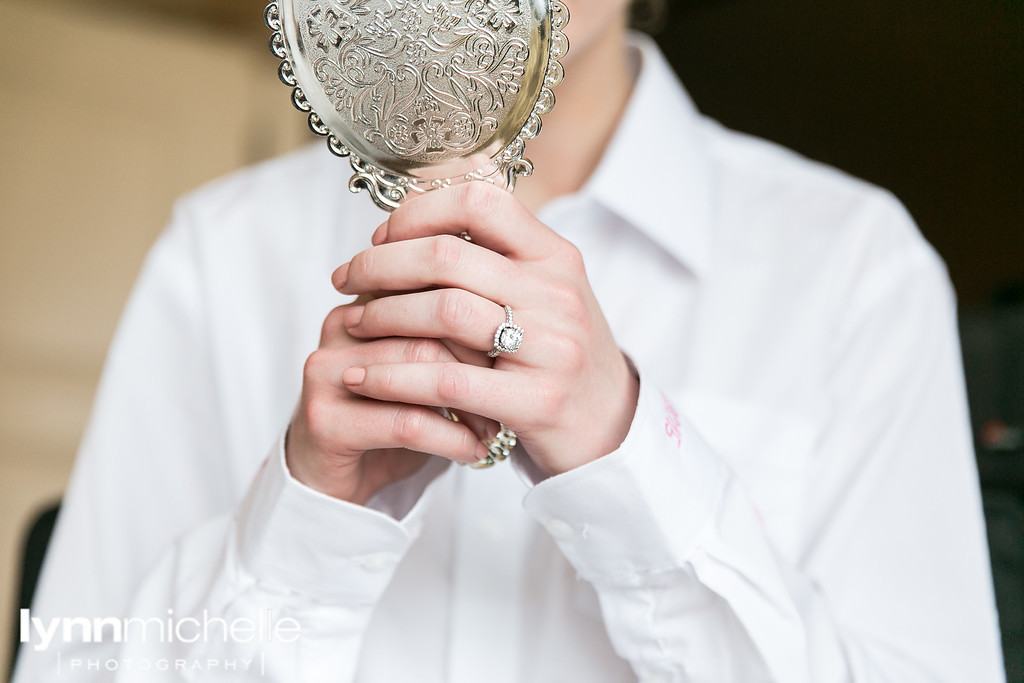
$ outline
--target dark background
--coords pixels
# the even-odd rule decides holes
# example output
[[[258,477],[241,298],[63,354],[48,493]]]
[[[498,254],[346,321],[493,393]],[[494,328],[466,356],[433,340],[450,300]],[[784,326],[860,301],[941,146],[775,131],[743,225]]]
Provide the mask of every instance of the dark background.
[[[945,258],[962,303],[979,304],[1001,291],[1006,299],[1024,282],[1024,1],[965,2],[961,0],[883,0],[844,2],[833,0],[687,0],[671,3],[669,21],[657,37],[701,110],[730,127],[765,137],[894,191],[906,204],[928,238]]]

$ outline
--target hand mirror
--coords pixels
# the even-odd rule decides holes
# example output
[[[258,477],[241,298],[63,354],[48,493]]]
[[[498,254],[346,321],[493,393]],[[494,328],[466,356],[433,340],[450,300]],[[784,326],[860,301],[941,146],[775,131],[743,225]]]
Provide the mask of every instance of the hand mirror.
[[[526,141],[540,133],[542,116],[554,107],[553,89],[564,75],[559,60],[568,50],[564,32],[569,12],[559,0],[273,0],[266,8],[265,19],[272,32],[270,50],[280,59],[279,76],[291,88],[293,105],[308,115],[310,129],[326,138],[329,149],[339,157],[348,157],[354,172],[348,186],[354,192],[365,189],[379,207],[391,211],[409,196],[471,180],[482,180],[513,190],[518,176],[532,173],[532,164],[524,156]]]

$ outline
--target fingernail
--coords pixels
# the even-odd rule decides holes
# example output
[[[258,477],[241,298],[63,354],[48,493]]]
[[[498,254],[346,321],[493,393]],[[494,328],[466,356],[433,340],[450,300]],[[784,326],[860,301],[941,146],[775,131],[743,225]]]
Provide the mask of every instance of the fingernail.
[[[363,383],[367,373],[365,368],[361,367],[352,367],[345,369],[342,375],[342,380],[345,385],[350,386],[357,386]]]
[[[334,271],[332,278],[332,283],[336,290],[342,291],[347,283],[349,268],[350,263],[345,263]]]
[[[342,313],[343,322],[346,328],[352,328],[359,325],[365,309],[365,306],[359,305],[361,306],[351,306],[343,310]]]
[[[371,238],[371,242],[374,246],[378,246],[386,241],[389,222],[385,221],[376,229]]]
[[[472,464],[484,460],[488,457],[489,453],[488,448],[481,443],[478,443],[474,452],[474,459],[469,463]]]

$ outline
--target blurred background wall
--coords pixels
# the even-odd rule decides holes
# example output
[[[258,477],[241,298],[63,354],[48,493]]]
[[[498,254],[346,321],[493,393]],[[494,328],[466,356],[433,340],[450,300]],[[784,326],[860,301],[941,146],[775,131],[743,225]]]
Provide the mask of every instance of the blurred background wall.
[[[39,504],[59,496],[65,484],[114,327],[145,253],[163,226],[176,196],[225,172],[292,147],[307,139],[304,121],[289,105],[286,89],[278,83],[260,26],[262,5],[257,2],[172,1],[119,3],[28,0],[0,0],[0,313],[0,678],[5,676],[15,588],[12,581],[17,551],[26,522]]]
[[[0,369],[0,672],[5,671],[14,595],[12,579],[23,528],[38,505],[58,497],[66,481],[110,337],[144,254],[165,222],[174,197],[224,172],[297,146],[308,139],[302,117],[291,110],[285,89],[277,83],[261,19],[262,0],[0,0]],[[1024,8],[1020,0],[857,0],[676,0],[659,38],[700,108],[729,126],[764,136],[896,191],[948,263],[964,306],[978,305],[1024,281]]]

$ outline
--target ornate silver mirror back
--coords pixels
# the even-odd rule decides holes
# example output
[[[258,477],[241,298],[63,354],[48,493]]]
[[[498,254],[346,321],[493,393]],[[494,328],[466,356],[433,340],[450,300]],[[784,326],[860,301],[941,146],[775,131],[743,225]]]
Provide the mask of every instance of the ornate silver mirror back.
[[[328,147],[336,155],[349,158],[354,172],[349,184],[351,191],[367,190],[377,205],[390,211],[408,196],[469,180],[485,180],[513,190],[518,175],[530,175],[533,166],[524,156],[526,141],[540,133],[542,116],[554,107],[553,89],[564,75],[559,60],[569,49],[563,30],[568,21],[568,11],[559,0],[274,0],[266,7],[265,20],[273,32],[270,48],[280,60],[279,77],[291,88],[294,106],[307,113],[311,130],[327,138]]]

